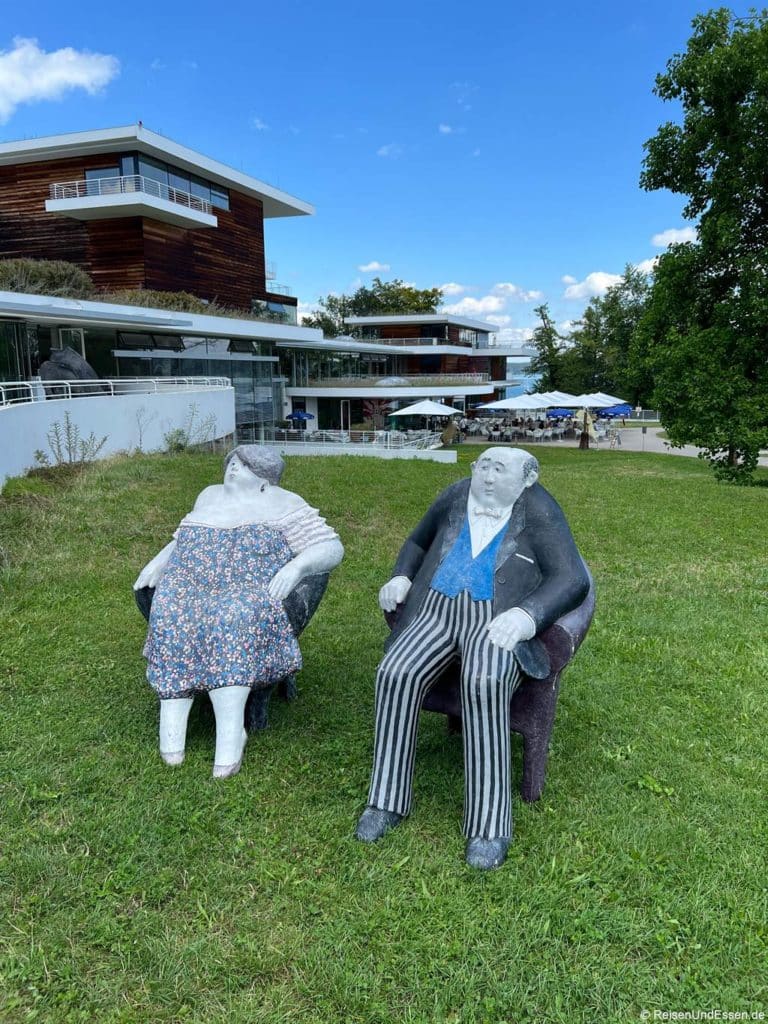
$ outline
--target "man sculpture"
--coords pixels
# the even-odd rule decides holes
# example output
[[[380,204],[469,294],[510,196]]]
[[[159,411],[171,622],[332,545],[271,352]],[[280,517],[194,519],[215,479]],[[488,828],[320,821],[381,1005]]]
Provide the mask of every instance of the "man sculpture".
[[[589,578],[561,509],[549,493],[538,483],[538,460],[521,449],[494,447],[485,450],[472,466],[472,475],[442,492],[400,550],[392,578],[380,589],[379,606],[388,613],[403,605],[377,673],[374,762],[367,805],[357,825],[357,838],[368,843],[377,840],[409,814],[418,717],[424,696],[454,657],[460,658],[465,778],[464,832],[468,865],[488,870],[504,863],[512,834],[510,740],[510,700],[523,674],[540,680],[549,674],[549,658],[537,635],[582,602],[589,589]]]

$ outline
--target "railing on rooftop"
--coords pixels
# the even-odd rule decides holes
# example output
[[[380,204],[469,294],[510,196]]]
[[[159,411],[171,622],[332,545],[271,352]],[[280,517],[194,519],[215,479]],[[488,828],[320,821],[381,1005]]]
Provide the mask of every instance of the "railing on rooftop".
[[[227,377],[169,377],[157,378],[135,377],[123,377],[114,379],[45,381],[41,380],[0,382],[0,409],[14,405],[38,401],[94,397],[117,397],[129,394],[145,393],[152,394],[185,391],[204,391],[219,388],[232,388],[232,382]]]
[[[475,385],[489,382],[492,376],[488,373],[438,374],[427,375],[391,373],[389,374],[334,377],[311,377],[303,384],[291,384],[292,387],[381,387],[384,391],[387,387],[410,386],[434,386]]]
[[[142,193],[209,215],[213,213],[212,204],[208,201],[183,191],[141,175],[126,175],[122,176],[54,183],[50,187],[50,199],[60,200],[98,196],[111,196],[130,193]]]

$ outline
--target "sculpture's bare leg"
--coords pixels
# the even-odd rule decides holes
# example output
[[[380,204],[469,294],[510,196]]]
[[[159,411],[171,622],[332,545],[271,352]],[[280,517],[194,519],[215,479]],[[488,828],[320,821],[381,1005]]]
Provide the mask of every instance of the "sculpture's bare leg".
[[[181,764],[184,760],[187,723],[192,704],[193,697],[164,699],[160,701],[159,742],[160,754],[165,763],[173,766]]]
[[[228,686],[209,691],[216,722],[216,741],[213,776],[217,778],[224,778],[236,774],[240,768],[247,739],[247,733],[244,727],[244,718],[245,706],[251,689],[246,686]]]

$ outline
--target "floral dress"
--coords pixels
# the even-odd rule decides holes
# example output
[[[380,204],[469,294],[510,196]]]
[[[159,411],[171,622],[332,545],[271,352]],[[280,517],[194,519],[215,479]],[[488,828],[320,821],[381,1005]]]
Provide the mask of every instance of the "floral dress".
[[[161,699],[187,697],[224,686],[266,687],[302,668],[301,653],[281,600],[270,598],[267,587],[277,571],[308,545],[337,536],[307,504],[279,520],[224,528],[183,520],[176,534],[176,546],[154,593],[144,654],[148,658],[147,679]]]

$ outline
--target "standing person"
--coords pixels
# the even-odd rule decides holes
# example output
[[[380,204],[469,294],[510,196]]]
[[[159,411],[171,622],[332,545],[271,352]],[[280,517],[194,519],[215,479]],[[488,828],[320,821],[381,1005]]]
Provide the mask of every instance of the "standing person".
[[[549,668],[548,654],[536,635],[581,603],[589,588],[589,578],[559,505],[538,482],[538,461],[522,449],[493,447],[485,450],[472,467],[472,476],[449,487],[436,500],[400,550],[392,578],[380,589],[379,604],[387,612],[404,605],[377,673],[374,761],[367,805],[357,825],[357,838],[368,843],[380,838],[409,814],[418,717],[424,696],[454,657],[460,657],[465,775],[464,831],[467,863],[479,869],[497,868],[505,860],[512,834],[509,705],[522,671],[535,678],[546,678]]]

